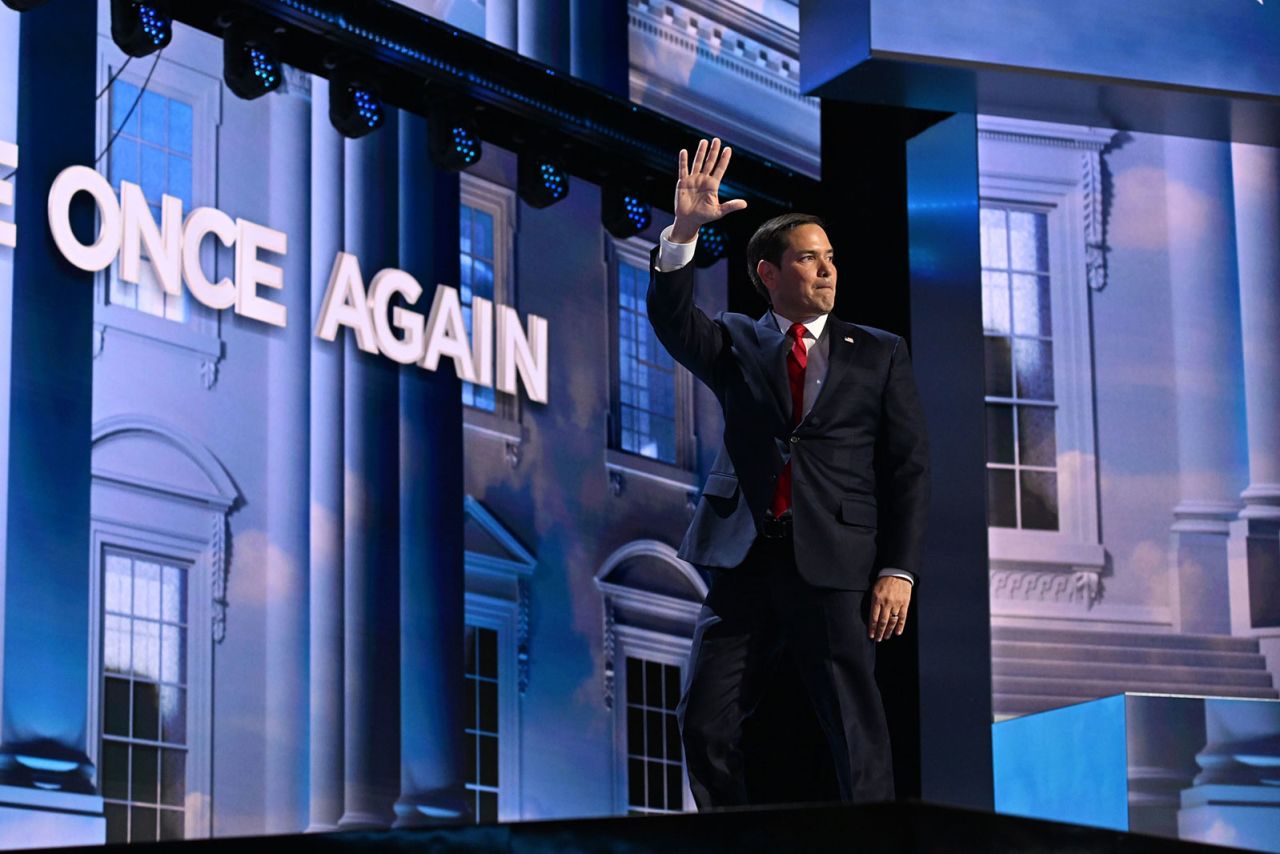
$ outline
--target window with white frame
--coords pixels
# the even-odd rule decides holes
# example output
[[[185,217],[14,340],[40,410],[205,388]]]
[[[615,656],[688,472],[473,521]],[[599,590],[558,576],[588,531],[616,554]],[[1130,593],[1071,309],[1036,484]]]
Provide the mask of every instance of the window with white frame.
[[[627,811],[630,815],[678,812],[685,809],[684,760],[676,711],[681,696],[682,674],[680,665],[628,655],[625,662],[625,686],[627,765]]]
[[[466,788],[470,794],[473,816],[478,823],[497,822],[502,779],[499,762],[501,733],[499,701],[502,690],[498,657],[499,633],[497,629],[467,624],[464,643],[466,688],[465,701],[467,768]]]
[[[99,102],[98,150],[104,153],[98,167],[118,192],[123,180],[139,185],[158,226],[161,222],[161,199],[164,194],[181,199],[184,216],[197,206],[216,206],[217,133],[221,118],[221,79],[161,57],[156,61],[125,63],[125,57],[105,39],[100,48],[99,85],[106,90]],[[207,387],[216,380],[216,366],[223,356],[218,313],[192,300],[184,287],[175,295],[164,292],[143,246],[139,282],[130,284],[120,277],[120,259],[96,276],[95,327],[120,330],[187,350],[203,361]],[[200,249],[201,264],[211,281],[227,275],[232,256],[209,240]]]
[[[604,598],[605,701],[614,711],[615,745],[615,809],[622,814],[668,813],[687,810],[692,806],[676,712],[681,695],[694,625],[707,591],[706,583],[692,566],[678,557],[673,546],[656,540],[635,540],[611,553],[594,578]]]
[[[148,555],[107,550],[102,559],[103,622],[101,707],[102,713],[100,776],[108,843],[181,839],[185,837],[187,737],[187,567]]]
[[[989,550],[993,571],[1076,571],[1097,576],[1106,562],[1099,531],[1094,419],[1090,293],[1100,279],[1095,246],[1101,213],[1100,152],[1112,135],[1095,129],[1018,120],[979,117],[980,233],[984,338],[986,346],[986,452]]]
[[[608,241],[611,301],[611,426],[610,445],[613,449],[683,469],[690,468],[692,456],[692,380],[688,372],[674,361],[659,341],[647,317],[646,296],[649,279],[649,246],[636,238]]]
[[[514,191],[469,173],[461,173],[460,178],[459,241],[460,276],[459,287],[464,324],[471,334],[473,298],[477,297],[505,305],[514,305],[513,268],[516,206]],[[497,395],[494,388],[463,382],[462,396],[466,414],[489,413],[505,421],[518,421],[518,401],[511,395]]]
[[[996,527],[1057,531],[1059,526],[1053,352],[1053,336],[1047,212],[985,201],[981,207],[981,249],[986,376],[986,398],[988,497],[988,525]]]

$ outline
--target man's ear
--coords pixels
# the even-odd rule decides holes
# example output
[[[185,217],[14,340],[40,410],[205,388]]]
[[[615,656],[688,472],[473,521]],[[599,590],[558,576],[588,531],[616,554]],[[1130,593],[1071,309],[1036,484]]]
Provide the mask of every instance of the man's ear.
[[[765,259],[761,259],[757,262],[756,269],[756,274],[770,292],[776,285],[777,268]]]

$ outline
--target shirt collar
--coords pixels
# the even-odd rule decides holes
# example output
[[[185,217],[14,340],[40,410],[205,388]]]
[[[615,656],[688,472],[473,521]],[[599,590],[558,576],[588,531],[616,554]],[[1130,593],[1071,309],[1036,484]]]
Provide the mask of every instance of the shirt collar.
[[[812,337],[815,341],[820,338],[824,329],[828,314],[821,314],[811,319],[798,321],[806,328],[806,337]],[[771,310],[780,331],[781,331],[785,336],[794,322]]]

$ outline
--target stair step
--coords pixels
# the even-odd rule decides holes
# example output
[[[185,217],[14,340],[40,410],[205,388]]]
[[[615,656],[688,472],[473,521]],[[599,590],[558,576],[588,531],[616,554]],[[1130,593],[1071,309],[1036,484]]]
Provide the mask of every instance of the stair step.
[[[992,643],[992,662],[1016,659],[1048,661],[1077,661],[1162,666],[1187,666],[1254,670],[1266,668],[1265,658],[1255,650],[1251,652],[1232,652],[1198,649],[1177,649],[1125,646],[1067,645],[1029,641],[999,640]]]
[[[1259,687],[1232,685],[1204,685],[1186,682],[1150,681],[1135,681],[1127,680],[1114,682],[1098,679],[1085,680],[1070,678],[993,676],[993,695],[1036,695],[1071,696],[1081,699],[1097,698],[1125,692],[1217,696],[1242,698],[1278,699],[1277,692],[1271,686]]]
[[[1120,681],[1127,685],[1144,683],[1185,684],[1206,689],[1210,686],[1237,686],[1269,689],[1273,687],[1270,673],[1259,664],[1255,668],[1199,667],[1168,665],[1152,666],[1142,662],[1127,663],[1027,660],[1006,658],[993,660],[993,677],[1057,678],[1084,681]]]
[[[1114,646],[1132,648],[1212,650],[1222,652],[1257,653],[1259,648],[1256,639],[1214,635],[1167,634],[1037,628],[1010,626],[992,626],[992,641],[1016,641],[1073,646]]]

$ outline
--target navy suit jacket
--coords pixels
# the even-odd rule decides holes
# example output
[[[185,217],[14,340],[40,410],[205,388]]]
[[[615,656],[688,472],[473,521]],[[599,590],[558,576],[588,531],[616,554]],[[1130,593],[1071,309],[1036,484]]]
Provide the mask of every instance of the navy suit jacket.
[[[731,570],[743,562],[771,502],[775,483],[787,459],[792,463],[792,506],[796,564],[801,577],[814,586],[850,590],[868,590],[882,567],[905,569],[922,580],[920,561],[929,493],[926,431],[906,345],[901,337],[876,328],[849,323],[829,315],[823,334],[829,337],[828,371],[813,407],[797,427],[791,424],[792,403],[786,369],[788,342],[767,311],[759,321],[739,313],[721,312],[712,320],[693,304],[693,263],[666,273],[655,270],[657,247],[650,258],[648,316],[658,338],[672,356],[712,390],[724,413],[724,442],[710,472],[678,555],[699,566]]]

